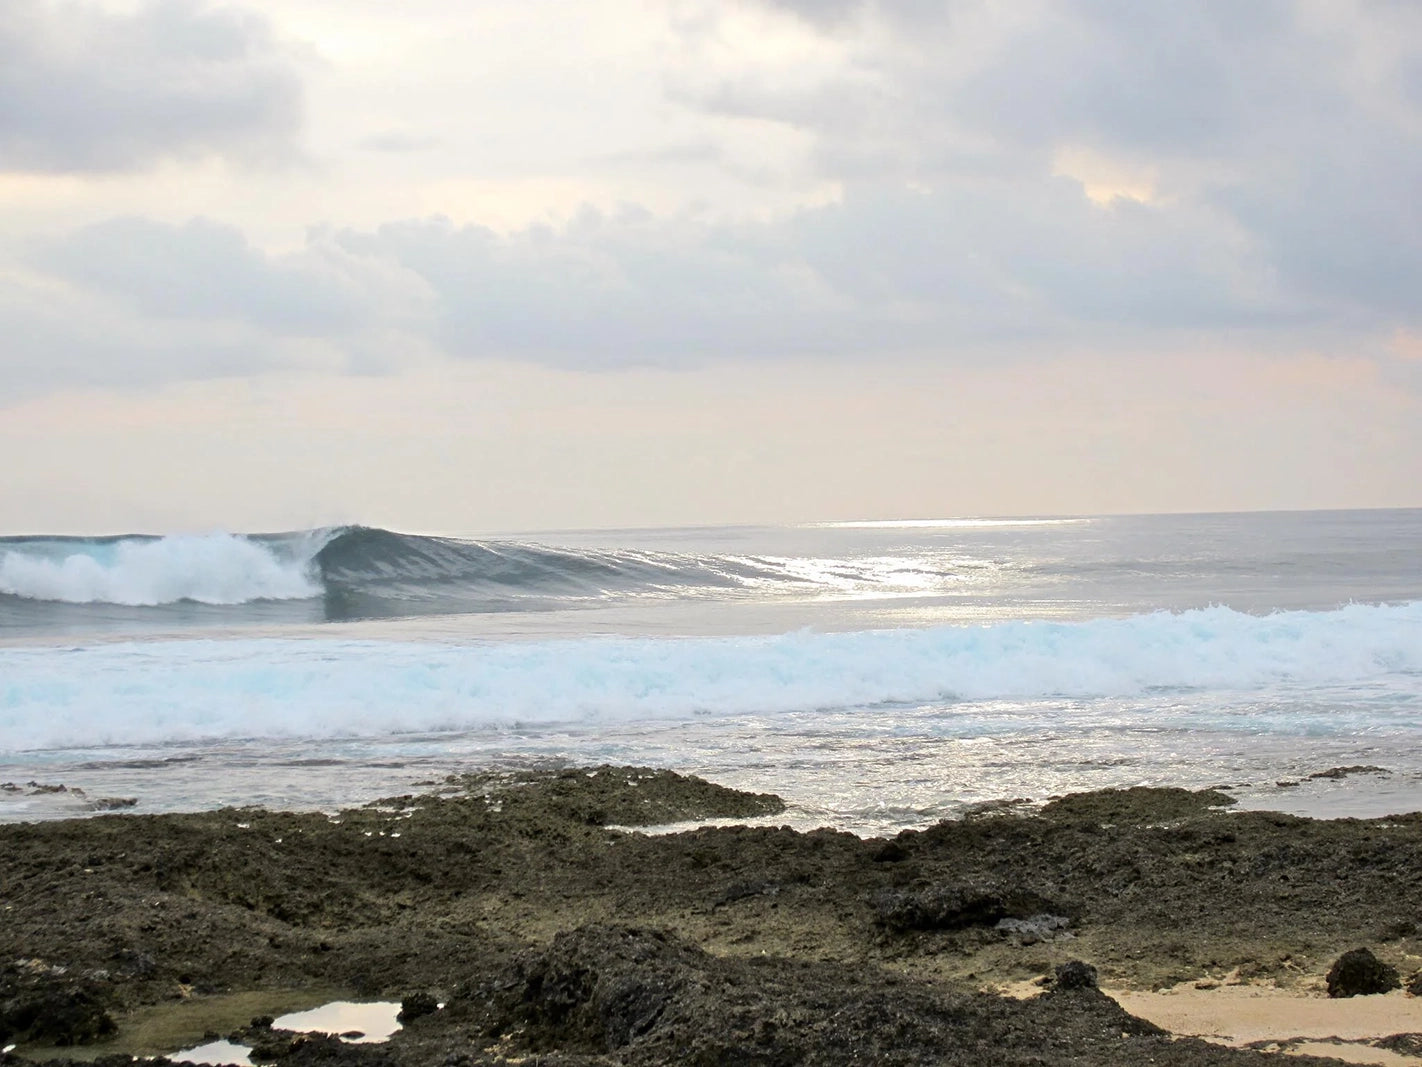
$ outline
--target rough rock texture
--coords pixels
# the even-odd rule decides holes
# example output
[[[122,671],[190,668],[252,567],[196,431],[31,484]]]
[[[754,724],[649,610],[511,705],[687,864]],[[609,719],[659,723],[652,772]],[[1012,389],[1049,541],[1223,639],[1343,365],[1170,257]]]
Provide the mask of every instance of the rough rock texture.
[[[1369,949],[1363,947],[1347,951],[1335,961],[1326,976],[1328,996],[1338,998],[1384,993],[1399,987],[1401,983],[1397,969],[1380,961]]]
[[[449,1006],[456,1018],[469,1018],[486,1036],[510,1035],[520,1048],[609,1057],[622,1064],[921,1064],[1254,1063],[1253,1054],[1217,1048],[1198,1041],[1173,1041],[1162,1030],[1129,1015],[1089,985],[1072,985],[1023,1003],[981,993],[945,991],[871,968],[852,972],[832,965],[783,960],[718,958],[661,931],[619,926],[589,926],[557,936],[549,947],[532,952],[487,985],[461,992]]]
[[[1098,978],[1097,969],[1081,961],[1071,961],[1057,967],[1055,971],[1055,981],[1057,990],[1088,989],[1097,989]]]
[[[1224,973],[1313,983],[1341,951],[1369,943],[1387,962],[1421,954],[1422,816],[1326,821],[1219,809],[1222,793],[1138,789],[1061,798],[1037,814],[1013,806],[881,840],[766,825],[709,827],[659,837],[609,828],[708,817],[755,818],[779,810],[780,800],[644,768],[598,768],[465,777],[334,816],[249,809],[161,816],[106,815],[75,821],[0,826],[0,962],[0,987],[10,1041],[106,1040],[122,1053],[173,1051],[132,1045],[131,1012],[217,1004],[223,994],[325,993],[398,999],[422,992],[447,1006],[415,1019],[386,1046],[355,1046],[251,1032],[275,1062],[459,1067],[539,1056],[544,1064],[977,1062],[1012,1063],[1262,1063],[1261,1054],[1165,1040],[1090,988],[1063,988],[1022,1003],[984,991],[1006,982],[1047,979],[1071,960],[1096,968],[1104,985],[1152,988]],[[25,997],[57,995],[84,1009],[70,1022],[58,1004],[32,1016],[14,1011]],[[239,1017],[199,1027],[227,1033],[267,1007],[247,1006]],[[1037,921],[1051,937],[1023,937],[1022,924]],[[103,1016],[117,1020],[119,1033],[105,1039]]]
[[[106,1009],[101,982],[70,974],[64,967],[47,966],[40,960],[22,959],[0,969],[0,1046],[23,1042],[44,1042],[60,1046],[82,1044],[115,1033],[116,1024]]]
[[[402,998],[400,1011],[397,1015],[397,1020],[404,1025],[422,1017],[432,1014],[438,1010],[440,1006],[436,998],[432,994],[420,992],[408,995]]]
[[[975,926],[992,927],[1007,919],[1027,920],[1031,917],[1063,911],[1062,907],[1035,893],[989,882],[962,884],[936,884],[917,889],[884,891],[875,897],[874,906],[877,919],[887,929],[898,932],[912,930],[959,930]]]
[[[780,814],[786,806],[779,796],[743,792],[698,778],[663,770],[603,765],[591,768],[558,771],[551,774],[537,771],[461,775],[446,780],[446,790],[482,797],[499,807],[510,819],[555,817],[592,826],[647,826],[710,818],[750,818]]]
[[[1163,822],[1197,817],[1212,810],[1235,804],[1234,798],[1217,790],[1191,791],[1174,787],[1164,788],[1134,787],[1122,790],[1100,790],[1074,794],[1052,800],[1041,809],[1040,816],[1057,819],[1089,819],[1104,823],[1120,821],[1131,823],[1146,821]]]

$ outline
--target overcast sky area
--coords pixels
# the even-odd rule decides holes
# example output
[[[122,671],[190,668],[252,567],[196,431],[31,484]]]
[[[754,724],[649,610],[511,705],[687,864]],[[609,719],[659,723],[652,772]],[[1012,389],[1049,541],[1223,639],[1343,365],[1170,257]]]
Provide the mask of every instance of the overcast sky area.
[[[0,533],[287,529],[350,521],[432,532],[878,518],[1422,505],[1422,6],[1406,0],[981,2],[977,0],[405,0],[3,0],[0,20]]]

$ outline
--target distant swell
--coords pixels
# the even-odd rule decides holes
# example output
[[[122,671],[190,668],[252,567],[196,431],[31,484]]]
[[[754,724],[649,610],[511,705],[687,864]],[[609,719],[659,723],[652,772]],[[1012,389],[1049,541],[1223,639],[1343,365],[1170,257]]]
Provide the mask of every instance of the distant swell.
[[[270,535],[126,536],[100,538],[0,538],[0,595],[38,604],[105,605],[151,608],[177,604],[227,606],[320,598],[319,611],[327,619],[560,607],[630,596],[718,595],[745,590],[839,591],[864,588],[893,592],[942,586],[958,579],[952,567],[939,572],[920,564],[878,560],[828,560],[699,555],[630,550],[571,550],[519,542],[485,541],[403,534],[381,529],[353,526]]]
[[[799,632],[770,637],[585,639],[453,646],[332,640],[174,641],[161,645],[161,670],[151,665],[153,645],[115,644],[87,648],[0,649],[0,743],[6,750],[246,738],[364,737],[570,724],[590,729],[621,722],[837,711],[855,713],[881,705],[947,704],[985,700],[1147,698],[1165,691],[1221,690],[1266,693],[1277,687],[1399,687],[1413,693],[1422,670],[1422,603],[1389,606],[1354,605],[1328,612],[1283,612],[1261,617],[1221,608],[1065,623],[1015,622],[994,625],[828,634]],[[1297,722],[1268,723],[1267,700],[1250,698],[1227,729],[1299,729]],[[1320,718],[1346,727],[1349,711],[1321,705]]]

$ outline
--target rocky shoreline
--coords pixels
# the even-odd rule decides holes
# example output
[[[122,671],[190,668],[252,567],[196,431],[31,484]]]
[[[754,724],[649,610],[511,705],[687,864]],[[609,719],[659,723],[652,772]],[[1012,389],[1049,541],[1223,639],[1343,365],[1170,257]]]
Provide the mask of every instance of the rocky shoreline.
[[[1321,988],[1336,957],[1364,946],[1407,981],[1422,963],[1422,813],[1372,820],[1313,820],[1274,813],[1230,811],[1225,793],[1140,788],[1067,796],[1038,809],[988,804],[964,818],[882,840],[764,825],[709,826],[669,835],[627,829],[708,818],[765,821],[784,807],[776,796],[744,793],[661,770],[606,767],[464,776],[337,815],[234,809],[194,814],[124,815],[0,827],[0,1043],[4,1067],[39,1058],[98,1058],[106,1065],[165,1050],[134,1042],[134,1020],[192,1007],[168,1032],[170,1051],[207,1034],[235,1032],[274,1064],[462,1067],[484,1064],[1226,1064],[1265,1063],[1273,1054],[1175,1037],[1127,1013],[1095,986],[1147,990],[1189,982],[1265,982],[1287,988]],[[362,1045],[271,1030],[267,1019],[224,1021],[215,1006],[311,1002],[329,994],[423,1004],[386,1044]],[[1013,984],[1041,991],[1026,999],[996,992]]]

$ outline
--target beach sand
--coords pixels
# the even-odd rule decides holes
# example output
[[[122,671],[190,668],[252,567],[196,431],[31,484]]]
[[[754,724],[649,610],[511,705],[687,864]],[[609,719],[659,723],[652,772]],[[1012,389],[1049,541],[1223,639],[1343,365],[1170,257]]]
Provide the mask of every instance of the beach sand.
[[[1216,985],[1203,989],[1189,982],[1166,991],[1108,990],[1108,994],[1129,1012],[1176,1034],[1197,1036],[1235,1046],[1271,1047],[1343,1059],[1347,1062],[1393,1065],[1422,1065],[1422,1041],[1397,1043],[1413,1050],[1413,1055],[1369,1044],[1399,1033],[1422,1035],[1422,999],[1398,990],[1388,993],[1330,1000],[1323,992],[1284,991],[1267,985]]]

